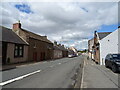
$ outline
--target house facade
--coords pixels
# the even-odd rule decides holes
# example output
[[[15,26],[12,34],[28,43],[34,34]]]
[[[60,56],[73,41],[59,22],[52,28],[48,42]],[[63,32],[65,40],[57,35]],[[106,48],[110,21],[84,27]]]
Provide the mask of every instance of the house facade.
[[[68,55],[74,55],[74,51],[70,49],[68,49]]]
[[[100,48],[101,42],[100,41],[112,32],[99,32],[95,31],[94,34],[94,43],[93,47],[94,61],[98,64],[100,64],[100,50],[101,46]]]
[[[2,65],[2,42],[0,42],[0,65]],[[0,27],[0,41],[2,41],[2,30],[1,32],[2,27]]]
[[[120,54],[120,25],[118,28],[118,51]]]
[[[94,38],[93,38],[89,40],[88,43],[88,50],[89,58],[93,60],[94,60],[93,49],[94,42]]]
[[[69,49],[73,51],[73,55],[77,55],[76,56],[78,55],[77,49],[75,47],[71,46]]]
[[[1,26],[0,28],[1,30],[0,31],[2,31],[2,40],[0,40],[1,45],[2,49],[2,63],[3,65],[22,62],[27,62],[28,58],[28,44],[24,41],[10,29],[6,28]]]
[[[62,51],[62,57],[68,57],[68,52],[67,48],[63,47],[65,46],[60,44],[58,45],[59,47]]]
[[[20,22],[18,23],[13,24],[13,31],[19,36],[26,42],[29,44],[28,51],[28,60],[31,61],[40,61],[53,59],[53,44],[49,39],[48,41],[47,36],[41,36],[37,34],[31,32],[21,28],[21,24]]]
[[[119,41],[120,30],[119,32],[120,29],[118,29],[108,35],[100,41],[101,45],[100,43],[100,65],[105,65],[105,58],[107,54],[115,54],[113,53],[117,54],[115,53],[120,53],[119,48],[120,47],[119,44],[120,46]]]
[[[57,44],[56,40],[54,43],[54,57],[52,58],[56,59],[64,57],[63,56],[62,50],[60,48]]]
[[[68,49],[67,49],[63,46],[65,45],[57,44],[56,40],[54,43],[54,59],[61,58],[68,57]]]

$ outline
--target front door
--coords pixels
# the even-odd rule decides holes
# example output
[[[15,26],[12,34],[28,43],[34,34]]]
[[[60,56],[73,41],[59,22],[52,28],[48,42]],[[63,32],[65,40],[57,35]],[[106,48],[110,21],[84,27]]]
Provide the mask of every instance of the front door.
[[[6,58],[7,50],[7,43],[2,43],[2,63],[4,66],[7,62]]]
[[[41,59],[42,61],[45,60],[45,52],[41,52]]]
[[[45,60],[45,52],[43,52],[43,60]]]
[[[37,52],[34,52],[33,55],[33,60],[36,61],[37,61]]]

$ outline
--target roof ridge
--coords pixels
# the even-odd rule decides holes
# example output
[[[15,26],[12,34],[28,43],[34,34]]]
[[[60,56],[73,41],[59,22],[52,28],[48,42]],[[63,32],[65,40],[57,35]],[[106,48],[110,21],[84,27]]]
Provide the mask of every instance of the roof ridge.
[[[2,31],[2,41],[11,43],[15,43],[28,45],[25,41],[20,38],[16,33],[12,31],[12,29],[4,27],[3,25],[1,29]],[[6,36],[7,34],[7,38]]]
[[[100,33],[113,33],[111,32],[97,32]]]
[[[26,30],[22,28],[20,29],[29,33],[37,36],[41,38],[41,39],[39,40],[44,41],[48,43],[53,43],[51,41],[46,38],[43,37],[45,36],[42,36],[33,32]],[[35,37],[31,35],[33,39],[34,37],[35,39]],[[38,38],[37,37],[37,39],[38,39]]]

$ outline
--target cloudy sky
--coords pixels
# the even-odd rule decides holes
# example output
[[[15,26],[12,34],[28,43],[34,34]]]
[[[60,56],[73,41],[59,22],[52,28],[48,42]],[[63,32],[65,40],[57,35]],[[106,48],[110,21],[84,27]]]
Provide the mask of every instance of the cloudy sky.
[[[9,28],[12,28],[12,24],[17,22],[19,19],[24,29],[25,29],[41,35],[47,35],[49,40],[53,41],[55,40],[59,42],[60,43],[65,44],[65,46],[73,46],[77,48],[78,49],[86,49],[88,40],[92,38],[93,36],[94,31],[96,30],[100,32],[114,31],[118,26],[118,3],[116,2],[29,2],[29,0],[25,2],[2,2],[2,5],[1,3],[0,7],[2,10],[1,14],[0,15],[0,20],[2,20],[2,23],[0,24]]]

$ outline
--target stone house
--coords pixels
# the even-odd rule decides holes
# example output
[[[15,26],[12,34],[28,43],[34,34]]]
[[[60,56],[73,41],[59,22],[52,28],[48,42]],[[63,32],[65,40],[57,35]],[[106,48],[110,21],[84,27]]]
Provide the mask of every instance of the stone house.
[[[60,44],[58,45],[62,52],[62,57],[68,57],[68,52],[67,48],[63,47],[65,46]]]
[[[56,59],[64,57],[63,56],[62,51],[58,45],[57,46],[57,42],[54,42],[54,50],[53,48],[54,52],[54,57],[52,58]]]
[[[12,30],[18,35],[26,42],[29,44],[28,51],[28,60],[31,61],[38,61],[49,60],[53,58],[53,44],[49,39],[48,41],[47,36],[42,36],[29,31],[22,28],[21,29],[21,24],[20,22],[18,23],[13,24],[13,28]]]
[[[100,64],[100,43],[101,45],[100,41],[112,32],[99,32],[95,31],[94,34],[94,42],[93,49],[94,57],[94,61],[98,64]]]
[[[16,34],[10,29],[6,28],[7,27],[0,26],[0,31],[2,31],[2,40],[0,40],[0,44],[2,48],[2,64],[4,65],[13,63],[26,62],[28,59],[28,43],[27,43],[23,40]]]
[[[68,55],[74,55],[74,51],[68,48]]]
[[[56,40],[54,43],[54,59],[59,58],[69,57],[68,56],[68,49],[63,46],[65,45],[57,44]]]
[[[70,46],[72,47],[68,48],[74,52],[73,55],[77,56],[78,54],[78,52],[76,48],[72,46]]]
[[[94,39],[95,38],[93,38],[89,40],[88,43],[88,54],[90,59],[94,60],[93,51]]]

